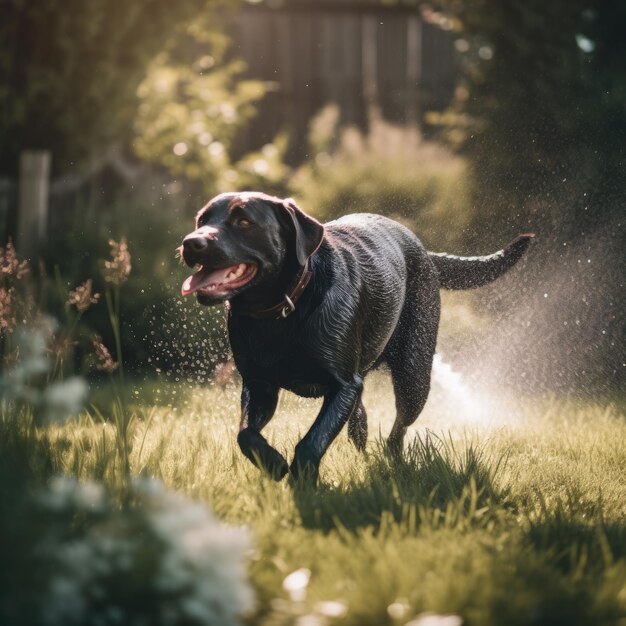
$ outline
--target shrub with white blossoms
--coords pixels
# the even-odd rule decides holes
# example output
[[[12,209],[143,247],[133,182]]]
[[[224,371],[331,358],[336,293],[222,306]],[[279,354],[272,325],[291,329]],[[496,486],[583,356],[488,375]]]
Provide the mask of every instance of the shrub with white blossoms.
[[[78,413],[83,409],[88,393],[88,385],[83,378],[75,376],[62,380],[50,381],[50,375],[53,369],[53,362],[50,356],[50,345],[57,327],[55,320],[46,316],[41,316],[27,326],[21,324],[14,333],[13,343],[17,357],[14,363],[0,375],[0,400],[4,405],[12,403],[18,406],[25,406],[31,408],[36,423],[40,424],[63,420]]]
[[[36,602],[32,602],[34,589],[30,589],[29,602],[14,607],[25,623],[36,623],[42,626],[167,626],[234,626],[254,605],[253,593],[246,580],[246,562],[251,540],[245,530],[227,527],[217,521],[205,507],[164,488],[158,481],[146,479],[135,480],[130,489],[130,503],[120,509],[100,485],[57,477],[47,490],[35,497],[30,506],[30,523],[38,525],[37,532],[28,533],[38,539],[28,549],[32,556],[31,566],[37,571]]]

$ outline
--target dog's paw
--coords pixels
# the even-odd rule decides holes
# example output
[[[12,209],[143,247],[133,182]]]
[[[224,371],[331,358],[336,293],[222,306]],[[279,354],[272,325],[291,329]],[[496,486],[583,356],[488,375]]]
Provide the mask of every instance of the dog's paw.
[[[240,447],[245,456],[256,466],[262,471],[274,480],[279,481],[287,474],[289,467],[285,458],[271,446],[267,442],[260,433],[249,429],[245,429],[239,433],[237,440]]]
[[[283,479],[290,469],[287,462],[281,454],[274,450],[272,453],[266,454],[266,458],[264,459],[264,463],[259,466],[261,470],[274,480],[278,482]]]
[[[300,486],[315,487],[317,484],[319,476],[319,464],[309,460],[295,458],[290,468],[290,481],[292,486],[296,487]]]

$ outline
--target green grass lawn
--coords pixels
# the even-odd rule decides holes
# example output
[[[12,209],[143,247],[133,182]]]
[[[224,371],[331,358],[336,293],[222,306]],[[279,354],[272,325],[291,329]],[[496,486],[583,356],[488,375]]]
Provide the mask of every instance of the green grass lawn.
[[[266,478],[245,459],[236,446],[239,390],[175,385],[137,389],[136,398],[150,398],[150,405],[140,405],[132,430],[131,470],[160,478],[168,486],[206,503],[224,522],[250,527],[255,547],[248,572],[257,596],[257,609],[247,622],[266,626],[335,624],[361,626],[405,625],[424,612],[459,615],[468,625],[591,624],[626,624],[626,416],[623,403],[589,403],[559,398],[477,407],[435,389],[425,411],[411,431],[403,460],[390,460],[381,443],[394,418],[393,399],[387,377],[375,373],[366,382],[365,404],[370,418],[370,437],[366,455],[356,453],[343,432],[324,459],[319,489],[292,489],[286,480],[277,484]],[[48,429],[55,470],[84,479],[115,480],[114,427],[86,418]],[[267,431],[269,441],[289,458],[320,404],[285,394]]]

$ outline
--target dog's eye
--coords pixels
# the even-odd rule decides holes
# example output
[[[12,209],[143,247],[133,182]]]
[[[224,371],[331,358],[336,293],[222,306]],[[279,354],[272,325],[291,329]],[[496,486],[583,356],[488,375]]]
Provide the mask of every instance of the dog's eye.
[[[242,228],[246,228],[252,225],[252,223],[249,219],[243,217],[239,218],[235,221],[235,226]]]

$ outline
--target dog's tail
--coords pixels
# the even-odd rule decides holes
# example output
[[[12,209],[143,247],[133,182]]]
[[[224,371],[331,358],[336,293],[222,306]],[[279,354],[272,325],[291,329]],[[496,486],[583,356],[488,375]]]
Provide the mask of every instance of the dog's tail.
[[[503,274],[514,265],[523,255],[535,235],[530,233],[520,235],[503,249],[493,254],[485,256],[467,257],[456,256],[443,253],[428,253],[438,273],[441,287],[448,289],[468,289],[482,286],[491,282]]]

